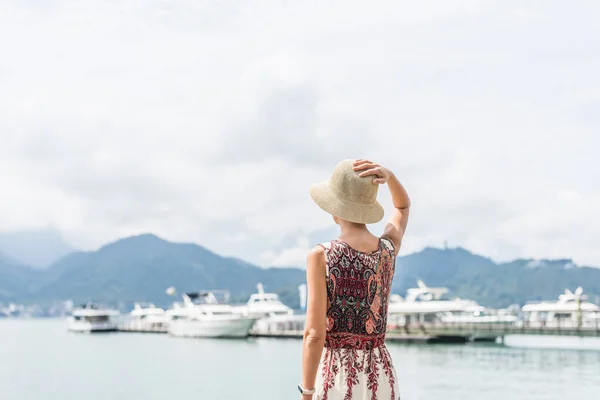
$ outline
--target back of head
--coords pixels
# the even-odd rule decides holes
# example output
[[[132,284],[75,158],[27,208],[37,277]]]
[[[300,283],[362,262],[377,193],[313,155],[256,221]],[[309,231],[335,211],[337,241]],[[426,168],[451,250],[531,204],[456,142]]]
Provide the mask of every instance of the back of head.
[[[383,209],[377,201],[378,185],[372,182],[372,177],[360,177],[353,167],[354,160],[344,160],[336,165],[329,180],[312,186],[310,191],[313,199],[322,209],[334,216],[339,217],[348,221],[365,224],[378,222],[382,219],[384,214]]]
[[[371,205],[376,203],[378,191],[378,185],[372,183],[373,177],[360,177],[358,173],[353,168],[354,160],[344,160],[336,165],[329,181],[330,189],[335,192],[338,197],[342,200],[351,203]]]

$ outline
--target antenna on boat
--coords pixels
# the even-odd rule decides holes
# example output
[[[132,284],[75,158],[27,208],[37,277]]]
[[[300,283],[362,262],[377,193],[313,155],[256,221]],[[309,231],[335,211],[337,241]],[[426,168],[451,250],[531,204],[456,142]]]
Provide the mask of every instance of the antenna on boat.
[[[263,284],[259,282],[258,284],[257,282],[257,288],[258,294],[263,295],[264,293],[264,289]]]
[[[307,305],[307,284],[303,283],[298,286],[300,302],[300,306],[302,310],[305,310]]]

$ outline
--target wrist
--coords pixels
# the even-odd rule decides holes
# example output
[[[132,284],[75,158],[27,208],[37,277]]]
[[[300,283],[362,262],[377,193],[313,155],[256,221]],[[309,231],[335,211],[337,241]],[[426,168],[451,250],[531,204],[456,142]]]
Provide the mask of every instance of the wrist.
[[[301,380],[301,384],[302,388],[309,390],[314,390],[315,384],[314,382],[312,383],[307,382],[303,380]]]
[[[304,398],[305,395],[307,399],[311,399],[315,391],[314,384],[310,385],[307,385],[303,383],[299,385],[298,384],[298,389]]]

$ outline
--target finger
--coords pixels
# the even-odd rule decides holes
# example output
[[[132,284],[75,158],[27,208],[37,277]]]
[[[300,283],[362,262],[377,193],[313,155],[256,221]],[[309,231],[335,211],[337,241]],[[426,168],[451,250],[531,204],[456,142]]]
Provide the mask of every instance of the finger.
[[[353,170],[359,172],[357,171],[361,171],[377,168],[377,165],[373,164],[364,164],[362,165],[361,165],[353,167]]]
[[[373,180],[373,183],[376,184],[385,184],[386,182],[387,181],[383,178],[377,178]]]
[[[353,164],[355,165],[359,165],[367,163],[372,163],[371,161],[364,159],[358,159],[360,160],[356,160]]]
[[[353,169],[355,170],[359,170],[368,168],[372,168],[379,167],[379,165],[368,161],[365,162],[360,164],[354,165]]]
[[[360,173],[359,175],[360,177],[364,177],[374,175],[378,175],[379,171],[380,172],[379,168],[372,168],[370,169],[369,169]]]

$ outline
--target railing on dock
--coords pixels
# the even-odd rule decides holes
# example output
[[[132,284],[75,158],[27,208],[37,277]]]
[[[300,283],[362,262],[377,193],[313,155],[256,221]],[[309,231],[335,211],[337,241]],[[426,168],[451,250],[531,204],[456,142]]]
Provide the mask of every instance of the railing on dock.
[[[439,321],[429,322],[421,322],[393,325],[388,325],[388,332],[396,334],[403,334],[410,335],[421,334],[427,336],[434,336],[438,337],[447,336],[462,336],[474,338],[492,338],[518,334],[523,335],[555,335],[589,337],[600,337],[600,319],[596,319],[593,323],[582,324],[572,323],[572,321],[565,321],[548,324],[539,322],[521,321],[514,323],[480,323],[458,322],[443,322]]]
[[[590,337],[600,337],[600,318],[593,318],[582,320],[565,320],[557,319],[550,323],[539,321],[518,320],[514,322],[494,322],[434,321],[421,322],[407,319],[402,322],[397,318],[391,317],[388,321],[387,338],[391,341],[420,342],[452,340],[458,342],[476,340],[492,340],[509,335],[552,335]],[[259,337],[288,338],[302,338],[304,329],[304,316],[295,316],[290,318],[259,320],[250,332],[250,336]],[[140,321],[124,321],[118,326],[118,330],[123,332],[168,333],[168,326],[164,324],[158,324],[140,323]]]
[[[118,324],[118,331],[123,332],[151,333],[168,333],[168,326],[163,324],[159,324],[141,323],[137,321],[126,321]]]
[[[398,319],[393,317],[388,320],[387,338],[391,341],[402,341],[413,342],[450,340],[459,342],[475,340],[492,340],[509,335],[553,335],[591,337],[600,337],[600,318],[595,318],[577,321],[557,319],[551,323],[536,321],[519,320],[515,321],[491,322],[440,321],[438,320],[425,322],[411,321],[404,323],[398,323]],[[265,320],[262,324],[257,324],[251,332],[251,336],[285,338],[294,337],[302,337],[304,328],[304,322],[300,320],[292,322],[272,321]]]

